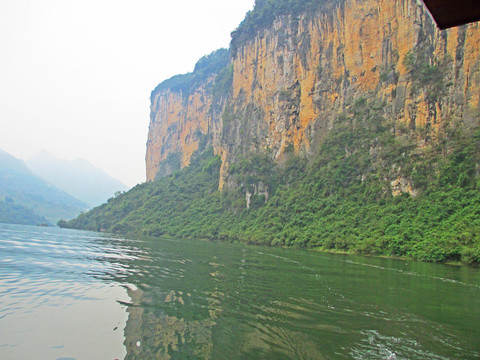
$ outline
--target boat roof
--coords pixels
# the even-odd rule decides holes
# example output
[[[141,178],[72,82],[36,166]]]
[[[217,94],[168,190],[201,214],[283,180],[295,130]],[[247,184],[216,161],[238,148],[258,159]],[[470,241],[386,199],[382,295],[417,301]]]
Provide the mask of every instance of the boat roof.
[[[480,0],[423,0],[423,1],[440,29],[446,29],[452,27],[463,25],[468,23],[475,22],[480,20]]]

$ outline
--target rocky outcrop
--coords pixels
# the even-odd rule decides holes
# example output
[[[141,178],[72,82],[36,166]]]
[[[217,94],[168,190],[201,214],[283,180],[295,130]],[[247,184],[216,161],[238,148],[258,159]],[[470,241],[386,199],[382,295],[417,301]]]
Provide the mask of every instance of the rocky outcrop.
[[[415,131],[423,135],[418,137],[418,147],[425,146],[428,141],[434,141],[438,132],[449,122],[458,121],[468,124],[478,121],[480,94],[480,29],[478,23],[442,31],[437,29],[423,5],[413,0],[347,0],[335,2],[329,10],[297,16],[285,15],[276,18],[273,25],[258,32],[256,36],[238,46],[230,60],[233,70],[230,88],[222,94],[213,96],[213,89],[218,81],[218,70],[186,96],[182,92],[166,89],[152,96],[151,118],[147,148],[147,180],[170,173],[174,168],[187,166],[193,153],[198,149],[205,135],[222,159],[220,188],[227,182],[229,166],[253,151],[264,151],[277,161],[282,161],[287,148],[308,155],[316,152],[324,134],[328,132],[337,118],[356,102],[374,98],[384,105],[383,115],[397,133]],[[405,179],[393,179],[396,185],[403,184]],[[394,186],[399,193],[409,186]]]
[[[203,58],[196,64],[194,72],[188,74],[176,76],[162,83],[151,94],[151,113],[146,152],[146,175],[147,181],[153,181],[157,176],[162,177],[189,165],[192,154],[208,141],[215,144],[218,152],[221,127],[221,111],[218,115],[214,110],[212,88],[218,74],[228,63],[228,50],[221,49]],[[220,102],[217,98],[216,103]]]
[[[212,100],[211,96],[207,94],[205,89],[210,83],[209,81],[186,98],[180,93],[172,92],[168,90],[154,97],[151,107],[152,118],[151,118],[148,136],[146,159],[147,167],[147,181],[152,181],[158,175],[162,176],[189,165],[191,156],[198,148],[201,135],[209,133],[211,129],[211,120],[210,109]]]

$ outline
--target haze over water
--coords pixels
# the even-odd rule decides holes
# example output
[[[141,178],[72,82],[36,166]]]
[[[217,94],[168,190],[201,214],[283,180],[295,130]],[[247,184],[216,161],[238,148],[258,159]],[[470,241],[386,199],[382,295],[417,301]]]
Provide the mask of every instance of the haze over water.
[[[455,359],[480,358],[480,269],[281,249],[189,240],[163,239],[126,239],[100,233],[0,224],[0,359],[121,359]]]

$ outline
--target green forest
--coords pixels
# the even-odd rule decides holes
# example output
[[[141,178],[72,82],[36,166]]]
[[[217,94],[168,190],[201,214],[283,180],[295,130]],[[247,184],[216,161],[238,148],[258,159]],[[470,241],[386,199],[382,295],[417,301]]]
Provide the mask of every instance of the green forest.
[[[439,133],[437,141],[425,141],[428,145],[419,150],[416,142],[429,134],[422,128],[411,130],[386,121],[382,116],[384,104],[360,98],[346,113],[339,115],[334,127],[325,137],[317,156],[308,159],[289,151],[285,163],[276,164],[269,153],[257,152],[231,166],[229,176],[235,185],[232,189],[218,190],[220,160],[207,145],[196,153],[190,166],[155,182],[138,185],[128,192],[111,199],[105,204],[68,222],[62,221],[60,226],[84,229],[148,235],[235,241],[264,245],[305,248],[316,248],[321,250],[401,257],[433,262],[461,262],[467,264],[480,264],[480,184],[477,165],[480,161],[480,130],[453,122]],[[418,194],[393,196],[390,179],[395,176],[410,179]],[[254,193],[260,184],[269,194]],[[247,209],[246,192],[252,193]]]

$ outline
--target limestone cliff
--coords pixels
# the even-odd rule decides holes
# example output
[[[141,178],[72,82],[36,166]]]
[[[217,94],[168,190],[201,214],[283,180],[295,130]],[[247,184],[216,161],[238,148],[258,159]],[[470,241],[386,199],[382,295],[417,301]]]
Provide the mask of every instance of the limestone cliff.
[[[210,142],[222,159],[220,188],[227,182],[229,166],[253,151],[266,151],[277,161],[282,161],[286,148],[308,155],[316,152],[324,134],[328,132],[338,117],[359,100],[376,99],[384,104],[383,115],[391,125],[392,131],[399,134],[417,131],[419,148],[434,140],[446,124],[453,121],[469,124],[478,121],[480,93],[480,29],[478,23],[442,31],[437,29],[422,4],[413,0],[328,0],[317,11],[292,15],[287,13],[276,17],[271,25],[259,29],[252,37],[236,42],[229,61],[233,70],[228,89],[220,94],[213,94],[219,82],[219,70],[213,71],[201,82],[195,83],[188,93],[168,86],[152,94],[151,118],[147,148],[147,180],[170,173],[176,168],[187,166],[193,153],[198,149],[202,141]],[[407,191],[414,193],[407,179],[392,177],[392,190],[398,192]]]
[[[188,165],[192,154],[199,149],[199,146],[204,146],[206,141],[213,141],[218,145],[219,134],[221,130],[218,126],[218,116],[214,116],[212,101],[212,87],[218,74],[228,63],[228,50],[221,49],[201,59],[196,65],[193,73],[176,76],[162,83],[152,92],[151,101],[151,114],[147,144],[146,158],[147,176],[147,181],[153,181],[157,176],[162,177]]]
[[[153,180],[157,175],[162,176],[188,165],[192,155],[198,148],[200,134],[207,134],[211,126],[211,117],[209,113],[212,100],[205,92],[206,83],[185,99],[182,94],[172,92],[168,90],[153,99],[152,106],[152,116],[149,129],[146,158],[147,166],[147,181]]]

